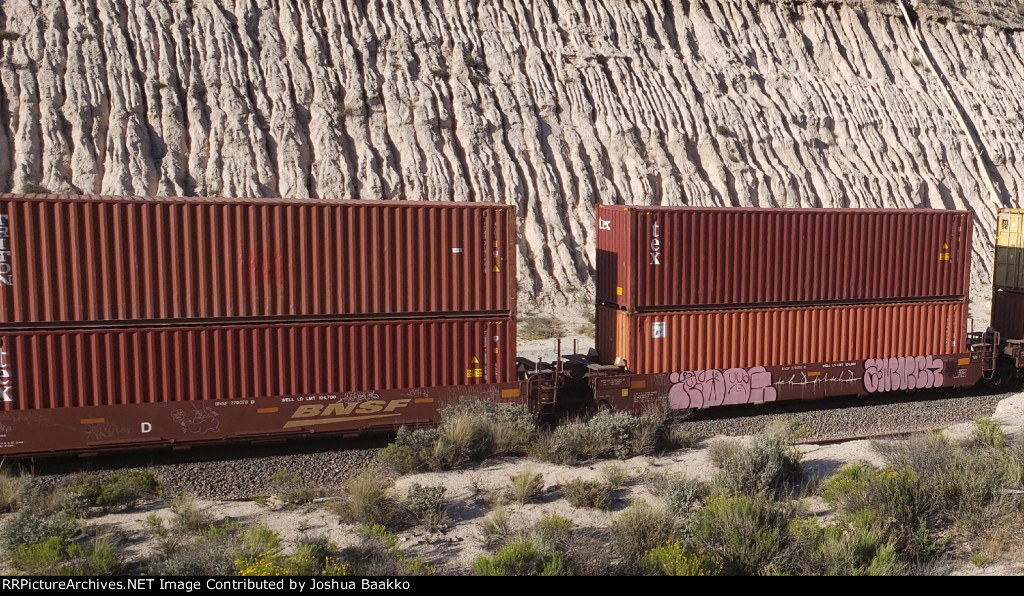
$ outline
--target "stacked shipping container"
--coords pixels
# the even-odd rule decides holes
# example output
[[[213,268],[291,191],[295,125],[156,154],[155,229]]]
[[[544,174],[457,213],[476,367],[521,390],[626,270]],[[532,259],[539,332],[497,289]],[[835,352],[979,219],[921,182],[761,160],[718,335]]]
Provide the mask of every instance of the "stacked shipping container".
[[[991,319],[993,328],[1001,333],[1005,339],[1024,339],[1024,257],[1024,209],[1001,209],[998,213],[996,244],[995,249],[995,267],[993,277],[993,290]]]
[[[871,358],[949,354],[964,350],[972,223],[970,212],[929,210],[786,209],[603,206],[598,209],[597,272],[597,348],[602,364],[625,364],[629,372],[650,373],[760,366],[777,366]]]
[[[434,387],[474,387],[515,382],[515,224],[513,207],[498,204],[402,201],[153,198],[0,195],[0,386],[4,411],[220,400],[261,405],[267,397],[288,403],[305,398],[366,400],[380,392],[415,389],[420,403],[432,400],[424,391]]]

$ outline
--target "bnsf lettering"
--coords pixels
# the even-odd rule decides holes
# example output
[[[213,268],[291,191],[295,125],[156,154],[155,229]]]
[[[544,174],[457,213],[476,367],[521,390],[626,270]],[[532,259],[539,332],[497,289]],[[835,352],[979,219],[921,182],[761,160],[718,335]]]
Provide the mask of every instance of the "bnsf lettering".
[[[10,258],[11,254],[9,247],[9,238],[8,215],[0,215],[0,284],[11,286],[13,285],[13,270]]]
[[[291,418],[302,418],[336,416],[345,416],[351,414],[368,414],[382,412],[392,412],[397,409],[406,407],[412,399],[399,399],[390,401],[376,400],[358,403],[345,403],[337,402],[325,405],[319,404],[302,405],[297,408]]]

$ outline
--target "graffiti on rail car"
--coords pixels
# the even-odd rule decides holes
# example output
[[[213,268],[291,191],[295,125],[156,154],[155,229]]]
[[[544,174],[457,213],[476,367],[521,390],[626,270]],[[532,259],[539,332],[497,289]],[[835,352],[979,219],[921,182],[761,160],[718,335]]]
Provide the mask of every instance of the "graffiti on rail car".
[[[671,373],[670,380],[673,384],[669,391],[669,404],[672,409],[706,408],[720,405],[743,404],[757,404],[776,401],[777,391],[772,385],[771,373],[761,366],[748,368],[733,368],[722,371],[718,370],[684,371]]]
[[[866,391],[870,393],[924,389],[943,386],[944,380],[944,363],[942,359],[929,355],[925,356],[869,359],[865,360],[864,386]]]

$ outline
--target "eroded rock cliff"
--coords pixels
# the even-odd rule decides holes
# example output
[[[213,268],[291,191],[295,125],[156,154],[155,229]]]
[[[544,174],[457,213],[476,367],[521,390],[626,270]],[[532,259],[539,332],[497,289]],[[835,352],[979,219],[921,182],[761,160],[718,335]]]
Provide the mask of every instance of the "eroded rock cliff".
[[[983,305],[991,274],[994,213],[999,206],[1019,206],[1024,174],[1020,150],[1024,132],[1024,9],[1018,2],[940,2],[910,10],[928,54],[920,53],[899,5],[887,2],[792,2],[648,0],[322,0],[3,0],[0,4],[0,191],[46,188],[54,191],[117,194],[383,198],[502,201],[519,207],[521,299],[576,307],[590,302],[596,203],[791,206],[922,206],[970,209],[977,214],[973,294]]]

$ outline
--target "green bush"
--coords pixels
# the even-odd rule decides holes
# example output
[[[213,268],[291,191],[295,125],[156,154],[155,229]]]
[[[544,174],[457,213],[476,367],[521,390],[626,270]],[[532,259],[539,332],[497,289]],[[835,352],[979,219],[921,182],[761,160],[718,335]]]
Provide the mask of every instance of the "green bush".
[[[664,508],[653,506],[643,500],[637,500],[627,510],[612,520],[610,527],[613,545],[623,560],[622,566],[626,572],[642,572],[646,564],[647,554],[653,549],[676,537],[677,527],[671,512]]]
[[[785,570],[788,563],[786,552],[789,542],[789,522],[795,515],[789,505],[778,503],[763,492],[752,495],[718,496],[709,497],[701,508],[692,515],[690,527],[691,539],[694,550],[715,553],[721,558],[724,572],[731,575],[765,575]]]
[[[1002,449],[1006,443],[1006,435],[999,423],[987,417],[980,417],[975,419],[975,424],[972,437],[977,443],[997,449]]]
[[[159,484],[154,474],[148,471],[130,471],[116,473],[102,483],[100,493],[96,498],[96,504],[106,508],[116,507],[131,508],[137,505],[141,501],[159,496]]]
[[[374,525],[365,529],[358,544],[340,551],[341,560],[348,561],[348,570],[353,576],[422,576],[434,574],[434,567],[420,557],[409,557],[397,547],[397,538],[382,525]]]
[[[535,541],[528,539],[522,539],[507,544],[503,547],[493,556],[480,555],[472,562],[472,569],[475,575],[482,576],[557,576],[570,574],[569,561],[564,553],[545,549]]]
[[[678,541],[669,541],[655,548],[648,553],[647,564],[652,573],[670,576],[712,576],[719,575],[722,571],[723,565],[715,556],[706,554],[702,552],[690,552]]]
[[[565,498],[575,507],[583,507],[608,510],[611,506],[612,501],[611,490],[607,485],[594,481],[590,481],[577,478],[567,483],[564,490]]]

